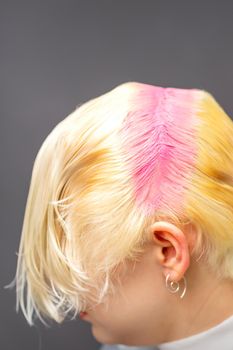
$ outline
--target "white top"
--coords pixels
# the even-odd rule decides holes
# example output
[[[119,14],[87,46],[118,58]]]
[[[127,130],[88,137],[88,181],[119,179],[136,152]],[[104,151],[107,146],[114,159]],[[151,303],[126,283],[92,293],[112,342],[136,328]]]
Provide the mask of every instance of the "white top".
[[[231,316],[215,326],[207,330],[197,334],[178,340],[161,344],[157,346],[157,349],[162,350],[198,350],[202,349],[219,350],[233,350],[233,315]]]
[[[122,344],[114,345],[102,345],[101,350],[207,350],[233,350],[233,315],[222,322],[211,328],[203,332],[178,340],[164,343],[154,346],[142,347],[130,346],[120,345]]]

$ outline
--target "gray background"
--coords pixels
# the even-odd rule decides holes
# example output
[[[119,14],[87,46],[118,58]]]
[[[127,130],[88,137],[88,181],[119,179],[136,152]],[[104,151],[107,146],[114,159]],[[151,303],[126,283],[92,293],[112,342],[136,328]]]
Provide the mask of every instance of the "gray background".
[[[79,320],[54,326],[48,330],[41,326],[30,328],[21,314],[15,312],[15,291],[2,288],[15,277],[16,257],[33,162],[43,140],[56,124],[72,111],[78,104],[103,93],[121,83],[127,81],[137,81],[156,85],[186,88],[202,88],[211,92],[229,115],[233,116],[233,76],[232,72],[233,54],[233,1],[146,0],[112,0],[16,1],[0,1],[1,64],[0,69],[2,87],[0,96],[1,102],[1,148],[1,200],[0,271],[1,275],[0,302],[0,349],[5,350],[23,349],[62,350],[97,349],[101,346],[92,336],[90,324]]]

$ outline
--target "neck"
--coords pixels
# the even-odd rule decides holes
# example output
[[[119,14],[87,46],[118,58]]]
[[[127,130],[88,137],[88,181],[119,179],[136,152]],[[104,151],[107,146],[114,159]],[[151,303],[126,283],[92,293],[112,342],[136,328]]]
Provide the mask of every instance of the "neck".
[[[187,292],[183,299],[176,300],[176,305],[177,307],[174,313],[174,317],[180,321],[178,322],[174,321],[171,326],[168,336],[168,342],[180,339],[194,335],[207,330],[222,322],[229,317],[233,315],[233,281],[226,279],[216,279],[215,275],[200,264],[194,268],[190,268],[186,276],[187,284]]]

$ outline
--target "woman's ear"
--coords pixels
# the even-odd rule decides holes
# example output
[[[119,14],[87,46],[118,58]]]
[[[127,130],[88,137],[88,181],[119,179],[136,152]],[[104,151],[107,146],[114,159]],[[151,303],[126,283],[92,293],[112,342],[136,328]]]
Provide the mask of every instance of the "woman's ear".
[[[152,241],[157,245],[156,254],[158,261],[161,265],[165,278],[169,273],[171,281],[179,281],[184,275],[190,264],[190,255],[188,241],[185,233],[173,224],[165,221],[154,222],[150,227],[152,237]]]

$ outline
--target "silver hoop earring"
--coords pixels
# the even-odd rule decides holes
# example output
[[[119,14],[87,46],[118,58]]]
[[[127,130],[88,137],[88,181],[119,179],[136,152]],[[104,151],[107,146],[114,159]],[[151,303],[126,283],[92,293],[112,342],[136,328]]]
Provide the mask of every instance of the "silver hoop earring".
[[[166,286],[168,290],[172,293],[176,293],[178,290],[179,292],[180,286],[179,282],[171,281],[168,282],[168,280],[170,276],[170,274],[167,274],[166,279]],[[186,292],[187,286],[186,278],[183,276],[182,278],[184,282],[184,289],[181,295],[180,294],[180,298],[183,298]]]

